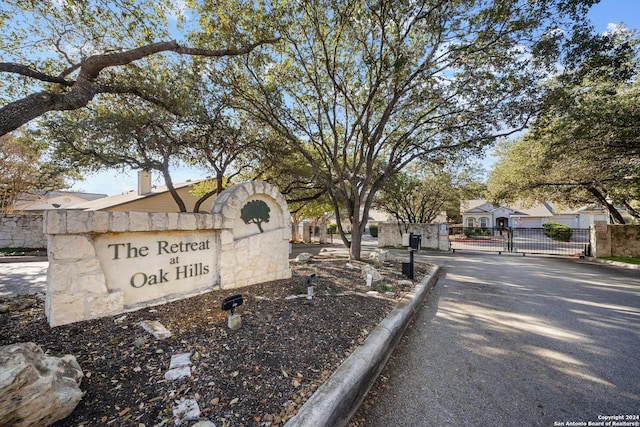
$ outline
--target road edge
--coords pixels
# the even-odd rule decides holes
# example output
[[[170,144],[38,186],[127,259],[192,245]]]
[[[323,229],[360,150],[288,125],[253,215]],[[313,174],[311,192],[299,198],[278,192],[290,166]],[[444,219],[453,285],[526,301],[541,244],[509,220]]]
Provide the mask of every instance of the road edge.
[[[609,265],[630,269],[640,269],[640,265],[635,264],[631,264],[617,261],[609,260],[593,257],[587,257],[587,260],[596,263]]]
[[[432,271],[406,295],[365,340],[312,395],[298,411],[296,415],[286,422],[286,427],[306,427],[345,426],[354,414],[379,375],[410,322],[435,284],[440,274],[440,267],[434,265]]]

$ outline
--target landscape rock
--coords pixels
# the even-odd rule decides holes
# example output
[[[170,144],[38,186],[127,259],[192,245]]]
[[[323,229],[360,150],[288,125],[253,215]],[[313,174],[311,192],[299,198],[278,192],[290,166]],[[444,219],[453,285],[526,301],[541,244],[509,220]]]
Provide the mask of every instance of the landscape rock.
[[[182,425],[183,421],[188,421],[197,420],[200,416],[201,412],[198,404],[196,400],[192,399],[186,399],[182,398],[173,409],[173,414],[175,418],[175,425]]]
[[[187,353],[183,353],[174,355],[171,358],[169,370],[165,374],[165,379],[169,381],[174,381],[184,377],[191,377],[191,362],[190,358],[191,356],[191,352]]]
[[[295,259],[296,262],[305,262],[309,261],[312,257],[312,254],[304,252],[302,253],[300,253]]]
[[[165,374],[164,377],[167,381],[175,381],[182,378],[189,377],[191,376],[191,370],[190,366],[186,366],[184,367],[176,368],[168,370]]]
[[[171,357],[170,364],[170,369],[180,368],[181,367],[190,366],[191,364],[191,352],[187,352],[189,353],[184,353],[176,354]]]
[[[377,249],[370,253],[369,258],[373,261],[387,261],[391,259],[391,255],[389,251],[384,249],[377,248]]]
[[[362,276],[366,281],[367,275],[371,274],[372,278],[372,283],[375,283],[380,281],[383,280],[383,276],[375,269],[375,267],[368,265],[364,265],[361,270],[362,272]]]
[[[146,331],[150,333],[156,338],[162,340],[171,337],[172,333],[167,329],[157,320],[151,321],[145,320],[139,323],[142,328]]]
[[[79,386],[84,375],[73,354],[60,357],[46,356],[41,348],[33,342],[9,344],[0,348],[0,426],[46,426],[65,418],[73,411],[81,399],[83,394]]]

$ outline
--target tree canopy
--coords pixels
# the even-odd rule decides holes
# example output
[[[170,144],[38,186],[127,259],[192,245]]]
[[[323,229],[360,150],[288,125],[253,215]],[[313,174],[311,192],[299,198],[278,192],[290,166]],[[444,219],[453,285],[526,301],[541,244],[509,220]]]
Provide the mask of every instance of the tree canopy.
[[[624,219],[614,205],[622,206],[634,217],[639,219],[640,183],[640,90],[638,56],[638,39],[624,27],[600,35],[592,35],[584,39],[583,48],[562,73],[549,81],[543,110],[526,135],[511,143],[503,143],[498,152],[500,158],[488,181],[491,198],[495,200],[511,200],[518,198],[530,201],[553,201],[566,206],[577,207],[592,204],[602,205],[615,223],[623,223]]]
[[[63,189],[67,186],[66,179],[76,177],[75,173],[65,169],[54,162],[48,161],[44,155],[46,147],[42,145],[25,135],[11,133],[0,137],[0,212],[5,213],[12,211],[16,202],[36,199],[42,191]]]
[[[215,86],[224,89],[241,123],[246,117],[270,130],[280,143],[295,151],[304,160],[312,178],[309,194],[321,188],[329,197],[341,236],[354,258],[359,258],[361,238],[376,193],[399,172],[416,161],[442,161],[481,152],[496,139],[522,129],[536,112],[540,98],[538,80],[553,67],[576,28],[581,28],[586,10],[596,0],[445,0],[355,0],[291,2],[278,0],[267,2],[221,0],[216,2],[153,0],[106,0],[41,2],[34,0],[8,0],[0,18],[2,64],[0,70],[5,79],[0,90],[0,136],[51,111],[83,109],[98,98],[115,103],[135,97],[171,113],[185,105],[183,87],[154,84],[154,77],[180,58],[189,57]],[[129,132],[149,131],[151,127],[133,120]],[[350,222],[350,227],[343,227],[342,218]]]
[[[259,14],[258,4],[230,2],[244,7],[230,5],[229,8],[244,15],[235,15],[236,21],[232,26],[223,1],[216,3],[219,13],[199,22],[190,21],[189,7],[193,1],[175,2],[167,0],[108,0],[43,2],[38,0],[8,0],[3,2],[0,18],[0,30],[3,34],[0,44],[0,70],[3,80],[0,90],[0,136],[10,132],[50,111],[76,110],[84,107],[98,94],[132,94],[153,102],[163,103],[153,92],[136,86],[136,72],[147,67],[146,60],[170,53],[182,55],[217,58],[247,54],[257,46],[276,41],[253,24],[247,33],[239,22],[250,23],[250,13]],[[176,34],[181,37],[180,42],[175,38]]]
[[[522,128],[533,114],[538,99],[536,81],[556,59],[563,42],[563,24],[582,17],[591,1],[428,1],[329,1],[318,0],[300,3],[272,2],[275,31],[282,38],[279,44],[263,47],[254,55],[233,62],[223,74],[238,106],[272,128],[281,138],[300,152],[311,167],[316,181],[325,188],[333,206],[339,230],[353,257],[360,258],[360,241],[375,195],[389,179],[415,160],[427,161],[479,152],[496,138]],[[351,237],[347,236],[340,221],[341,216],[351,221]],[[341,205],[347,209],[343,216],[340,211]]]
[[[230,112],[223,96],[203,81],[197,68],[187,60],[155,67],[154,78],[138,79],[138,87],[153,86],[162,104],[148,102],[138,97],[127,95],[110,95],[94,101],[91,107],[55,116],[42,122],[43,127],[47,130],[40,138],[51,145],[55,161],[80,171],[89,172],[111,168],[152,170],[160,173],[180,211],[187,209],[175,188],[171,176],[172,168],[181,165],[195,166],[202,170],[212,171],[213,179],[209,182],[199,184],[197,190],[199,198],[194,207],[196,212],[206,199],[224,190],[235,176],[248,166],[254,156],[249,148],[254,138],[253,129],[247,121],[241,124],[237,115]],[[171,91],[177,86],[181,87],[181,91]]]
[[[436,166],[431,163],[414,168],[410,168],[398,174],[386,184],[374,202],[375,207],[386,212],[395,218],[401,228],[401,232],[406,232],[410,223],[431,223],[443,212],[448,213],[445,221],[450,218],[457,220],[460,215],[460,200],[482,197],[485,188],[481,176],[483,169],[478,165],[459,167],[450,165],[444,166]]]

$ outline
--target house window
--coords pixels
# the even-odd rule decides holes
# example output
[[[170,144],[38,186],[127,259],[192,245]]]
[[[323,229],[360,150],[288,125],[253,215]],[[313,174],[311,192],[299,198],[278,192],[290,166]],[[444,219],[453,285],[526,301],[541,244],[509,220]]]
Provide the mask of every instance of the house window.
[[[467,218],[467,227],[474,227],[474,219],[472,218]]]
[[[487,228],[488,226],[488,218],[484,217],[480,218],[480,227],[483,228]]]

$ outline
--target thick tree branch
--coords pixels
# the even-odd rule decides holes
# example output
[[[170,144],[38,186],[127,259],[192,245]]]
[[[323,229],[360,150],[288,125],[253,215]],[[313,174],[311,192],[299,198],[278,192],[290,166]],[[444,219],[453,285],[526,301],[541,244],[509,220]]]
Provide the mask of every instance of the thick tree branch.
[[[0,63],[0,72],[18,74],[23,76],[28,77],[45,82],[52,83],[56,83],[65,86],[72,86],[74,82],[65,79],[61,77],[52,76],[33,69],[30,67],[24,65],[13,63]]]
[[[0,63],[0,72],[13,72],[45,82],[56,83],[69,88],[67,92],[61,93],[41,92],[32,94],[8,104],[0,109],[0,137],[14,130],[49,111],[60,110],[74,110],[84,107],[92,100],[96,93],[104,92],[107,87],[99,85],[96,80],[101,72],[106,68],[122,66],[152,55],[164,52],[173,52],[183,55],[218,57],[244,55],[261,45],[278,42],[276,38],[260,41],[234,49],[203,49],[180,46],[175,40],[155,43],[120,52],[95,55],[88,57],[80,66],[77,79],[73,82],[47,75],[18,64]]]

